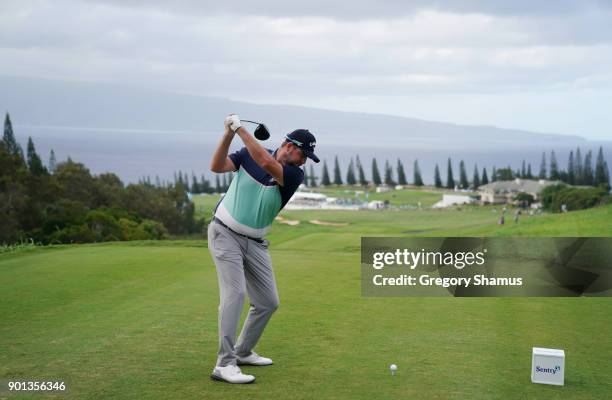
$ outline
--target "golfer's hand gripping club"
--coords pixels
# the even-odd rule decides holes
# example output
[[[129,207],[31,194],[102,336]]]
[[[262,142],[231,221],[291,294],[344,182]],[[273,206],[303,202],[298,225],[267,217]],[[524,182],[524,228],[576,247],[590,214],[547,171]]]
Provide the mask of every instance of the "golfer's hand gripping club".
[[[225,121],[226,123],[232,131],[232,132],[236,133],[237,130],[242,126],[241,123],[239,116],[235,114],[232,114],[227,117],[226,117]]]

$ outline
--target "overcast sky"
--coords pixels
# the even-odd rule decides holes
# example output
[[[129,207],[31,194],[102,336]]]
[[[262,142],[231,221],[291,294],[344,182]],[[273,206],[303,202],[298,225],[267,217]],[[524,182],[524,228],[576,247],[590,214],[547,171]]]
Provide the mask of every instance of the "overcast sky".
[[[593,139],[612,139],[612,1],[561,0],[553,1],[514,0],[494,1],[411,1],[363,1],[215,1],[109,0],[89,1],[67,0],[0,0],[0,75],[112,82],[187,93],[225,97],[238,100],[390,114],[433,120],[516,128],[543,132],[576,134]]]

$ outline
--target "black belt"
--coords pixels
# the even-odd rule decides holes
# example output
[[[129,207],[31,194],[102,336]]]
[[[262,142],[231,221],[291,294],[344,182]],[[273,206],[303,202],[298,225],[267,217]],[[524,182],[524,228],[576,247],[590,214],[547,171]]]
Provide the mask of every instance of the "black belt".
[[[264,240],[260,238],[254,238],[247,235],[242,234],[235,231],[229,227],[219,219],[217,217],[213,217],[213,220],[222,226],[226,228],[232,232],[238,235],[249,239],[255,241],[259,243],[264,243]]]

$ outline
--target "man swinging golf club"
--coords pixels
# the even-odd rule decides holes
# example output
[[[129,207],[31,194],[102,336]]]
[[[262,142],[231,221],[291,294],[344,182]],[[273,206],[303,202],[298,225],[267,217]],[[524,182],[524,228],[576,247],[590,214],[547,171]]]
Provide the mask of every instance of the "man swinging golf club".
[[[304,174],[301,168],[307,157],[318,163],[318,157],[314,154],[315,138],[308,130],[298,129],[288,134],[280,147],[273,151],[266,149],[242,126],[239,116],[232,114],[225,119],[225,132],[214,153],[211,163],[211,170],[218,173],[237,171],[226,194],[216,206],[213,220],[208,227],[208,246],[217,270],[220,295],[219,318],[219,348],[217,361],[211,377],[216,380],[232,383],[250,383],[255,380],[255,376],[243,374],[237,365],[271,365],[273,360],[258,355],[253,350],[272,314],[280,304],[268,249],[269,242],[263,238],[269,230],[274,219],[303,181]],[[246,292],[251,305],[239,338],[236,343],[236,333]],[[246,147],[228,156],[228,149],[235,135],[241,138]],[[265,134],[257,133],[258,137],[265,139],[268,135],[266,129]]]

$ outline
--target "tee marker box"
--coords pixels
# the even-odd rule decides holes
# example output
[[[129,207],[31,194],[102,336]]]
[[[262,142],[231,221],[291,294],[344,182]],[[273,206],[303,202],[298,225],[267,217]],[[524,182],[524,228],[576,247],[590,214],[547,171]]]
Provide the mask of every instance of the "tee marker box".
[[[533,347],[532,352],[532,366],[531,379],[533,383],[556,385],[560,386],[564,385],[565,359],[565,355],[564,350]]]

